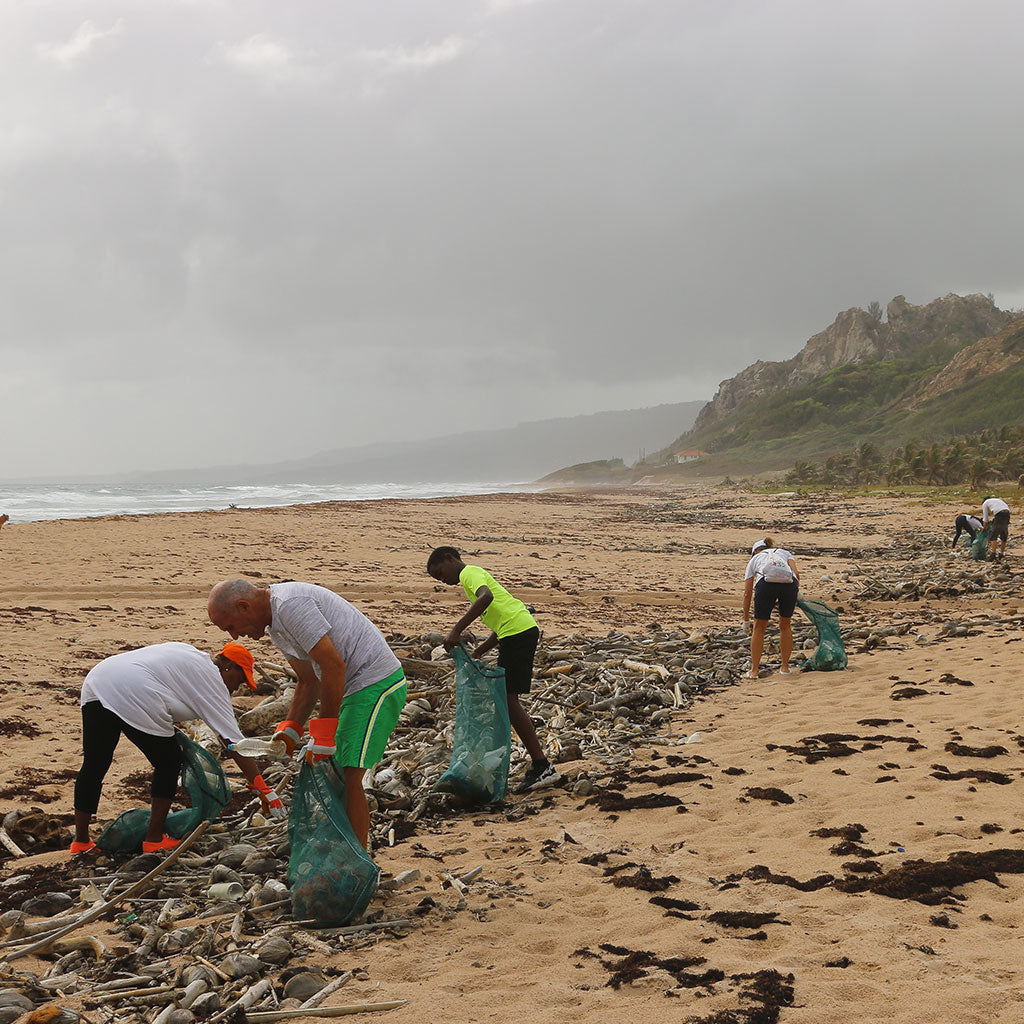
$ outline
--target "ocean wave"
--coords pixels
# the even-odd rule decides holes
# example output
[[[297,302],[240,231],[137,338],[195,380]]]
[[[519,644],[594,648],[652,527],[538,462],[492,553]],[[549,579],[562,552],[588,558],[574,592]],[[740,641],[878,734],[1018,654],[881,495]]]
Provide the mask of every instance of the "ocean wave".
[[[14,486],[0,487],[0,511],[10,515],[12,522],[42,521],[85,518],[109,515],[142,515],[175,512],[219,510],[231,507],[260,508],[338,501],[429,498],[528,490],[525,485],[502,483],[451,483],[403,484],[391,482],[378,484],[328,485],[298,483],[283,485],[229,485],[205,487],[72,487]]]

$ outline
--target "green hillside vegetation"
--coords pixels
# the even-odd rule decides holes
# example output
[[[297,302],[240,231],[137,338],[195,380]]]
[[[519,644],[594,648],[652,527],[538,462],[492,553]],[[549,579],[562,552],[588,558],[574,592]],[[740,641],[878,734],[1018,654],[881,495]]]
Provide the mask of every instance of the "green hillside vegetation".
[[[925,445],[912,440],[900,447],[882,451],[869,442],[864,442],[855,450],[830,455],[821,466],[799,460],[785,478],[786,484],[839,486],[883,483],[888,485],[923,484],[931,486],[968,485],[972,491],[978,491],[987,483],[997,481],[1024,481],[1024,425],[986,429],[980,433]]]
[[[912,438],[973,434],[992,426],[1024,423],[1024,362],[997,374],[968,379],[961,387],[937,396],[912,410],[905,404],[923,382],[946,364],[962,345],[955,342],[935,341],[909,358],[849,364],[833,369],[810,382],[761,397],[706,428],[686,434],[670,450],[681,447],[700,447],[712,453],[712,458],[701,460],[701,473],[781,469],[797,461],[819,463],[839,451],[852,451],[866,442],[878,450],[894,448]],[[1008,337],[1002,346],[1005,353],[1020,351],[1024,358],[1024,329]]]

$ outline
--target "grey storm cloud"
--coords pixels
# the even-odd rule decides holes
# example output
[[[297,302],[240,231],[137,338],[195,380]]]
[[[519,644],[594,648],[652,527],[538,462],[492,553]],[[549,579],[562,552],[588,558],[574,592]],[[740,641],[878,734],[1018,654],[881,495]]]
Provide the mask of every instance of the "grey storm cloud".
[[[154,468],[293,457],[324,448],[609,408],[702,398],[754,358],[786,358],[841,309],[901,293],[920,303],[950,291],[993,291],[1004,306],[1024,301],[1017,241],[1021,234],[1019,101],[1024,20],[1016,3],[565,0],[376,3],[56,2],[0,9],[0,348],[0,430],[23,439],[6,451],[0,474]],[[217,427],[232,396],[273,414],[225,447]]]

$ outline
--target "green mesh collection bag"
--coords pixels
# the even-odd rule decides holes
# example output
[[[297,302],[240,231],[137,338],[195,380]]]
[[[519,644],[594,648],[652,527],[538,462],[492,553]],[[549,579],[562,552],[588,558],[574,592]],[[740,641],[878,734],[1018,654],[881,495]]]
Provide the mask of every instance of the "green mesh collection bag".
[[[799,598],[797,602],[799,607],[816,628],[818,635],[818,647],[805,661],[802,666],[802,671],[824,670],[824,671],[845,669],[849,661],[842,642],[838,615],[836,611],[821,601]]]
[[[492,804],[502,801],[507,793],[511,738],[504,669],[473,660],[463,646],[459,645],[452,651],[456,666],[455,694],[456,700],[452,762],[434,789],[452,793],[469,802],[479,804]]]
[[[169,814],[166,820],[165,833],[179,840],[192,832],[201,822],[214,820],[231,799],[230,787],[218,761],[211,753],[182,733],[177,731],[176,738],[182,757],[180,781],[188,794],[191,806]],[[138,852],[148,830],[151,811],[147,808],[129,810],[119,815],[95,841],[100,848],[111,853],[123,853]]]
[[[347,815],[344,776],[331,758],[313,764],[303,763],[291,800],[288,827],[290,846],[288,877],[294,916],[298,920],[311,919],[323,926],[341,926],[349,924],[364,913],[378,885],[380,871],[354,834]]]
[[[986,526],[977,536],[971,544],[971,555],[974,560],[986,560],[988,553],[988,546],[990,531],[990,527]]]

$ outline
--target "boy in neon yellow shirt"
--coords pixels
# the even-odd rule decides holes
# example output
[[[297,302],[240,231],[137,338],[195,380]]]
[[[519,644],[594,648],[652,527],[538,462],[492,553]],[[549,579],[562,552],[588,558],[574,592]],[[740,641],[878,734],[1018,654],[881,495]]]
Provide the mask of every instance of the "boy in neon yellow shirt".
[[[433,578],[451,586],[461,584],[471,604],[469,609],[448,633],[443,643],[447,651],[458,644],[462,633],[479,617],[491,630],[491,635],[472,652],[476,659],[498,645],[498,666],[505,670],[506,694],[510,723],[529,753],[532,763],[516,791],[521,793],[557,784],[563,779],[545,756],[530,717],[519,701],[519,695],[529,693],[532,681],[533,662],[539,637],[539,629],[525,605],[510,594],[483,568],[463,563],[457,548],[445,546],[434,550],[428,558],[427,571]]]

